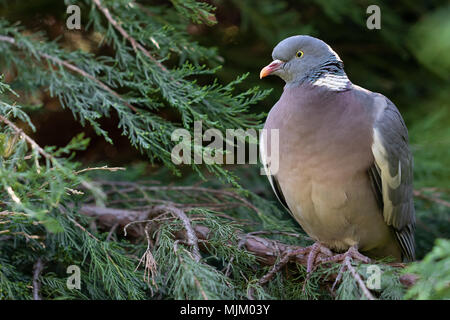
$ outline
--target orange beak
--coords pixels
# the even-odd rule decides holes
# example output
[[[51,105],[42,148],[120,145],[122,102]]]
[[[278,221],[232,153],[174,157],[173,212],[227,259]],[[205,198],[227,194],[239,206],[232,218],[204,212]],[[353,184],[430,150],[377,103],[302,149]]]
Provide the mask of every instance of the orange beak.
[[[261,70],[260,75],[260,79],[261,79],[280,69],[281,66],[284,62],[280,60],[275,60]]]

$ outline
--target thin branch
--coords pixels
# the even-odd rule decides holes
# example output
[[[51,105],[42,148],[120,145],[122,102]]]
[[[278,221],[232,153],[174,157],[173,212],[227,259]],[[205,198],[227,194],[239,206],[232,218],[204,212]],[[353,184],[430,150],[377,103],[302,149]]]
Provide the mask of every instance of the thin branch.
[[[213,194],[217,196],[233,198],[254,211],[258,214],[260,214],[260,210],[246,199],[235,192],[210,188],[201,187],[193,186],[150,186],[140,185],[139,182],[113,181],[96,180],[96,182],[104,185],[119,186],[130,187],[127,189],[121,190],[121,193],[129,192],[137,190],[154,191],[174,191],[191,192],[195,192],[207,194]],[[108,190],[104,193],[108,194]]]
[[[165,71],[168,71],[166,67],[163,65],[155,58],[140,44],[130,35],[123,29],[119,22],[114,19],[111,14],[108,8],[107,8],[102,5],[100,0],[93,0],[98,9],[103,13],[106,18],[114,27],[125,39],[131,43],[133,49],[136,53],[141,52],[147,57],[151,60],[160,68]]]
[[[54,160],[54,157],[48,153],[41,147],[30,137],[23,132],[23,130],[18,127],[12,122],[5,117],[1,115],[0,116],[0,121],[4,122],[6,124],[10,127],[19,135],[31,145],[33,149],[37,150],[44,157],[49,160]]]
[[[286,253],[280,260],[279,262],[274,265],[273,266],[271,270],[261,278],[258,282],[259,285],[262,286],[270,281],[274,276],[277,273],[281,270],[281,268],[285,266],[289,261],[291,257],[290,257],[289,253]]]
[[[197,287],[200,291],[200,292],[202,295],[204,299],[205,300],[209,300],[206,294],[201,285],[201,284],[196,276],[194,276],[194,281]]]
[[[90,205],[83,205],[80,209],[80,213],[89,216],[96,217],[100,224],[111,227],[118,222],[120,226],[124,226],[131,222],[145,220],[149,218],[152,214],[152,212],[148,210],[137,211],[137,210],[116,209],[116,208],[101,207]]]
[[[53,165],[61,169],[64,167],[60,164],[54,156],[48,153],[37,143],[21,129],[8,119],[0,114],[0,122],[3,122],[11,128],[35,150],[45,158],[50,161],[51,161]],[[88,190],[92,190],[93,188],[90,183],[84,180],[80,180],[80,184]],[[44,185],[48,184],[48,182],[45,182]]]
[[[189,219],[183,210],[174,206],[168,205],[161,205],[155,206],[144,211],[139,211],[122,209],[106,208],[85,205],[81,207],[80,213],[91,216],[97,217],[100,221],[109,226],[112,226],[117,223],[126,227],[133,223],[142,222],[150,217],[148,216],[159,216],[161,212],[166,213],[168,212],[172,214],[182,221],[187,234],[188,245],[192,246],[194,260],[199,262],[201,258],[198,242],[198,238],[193,228]]]
[[[344,262],[346,266],[346,267],[351,273],[353,277],[356,281],[363,292],[367,299],[371,300],[375,300],[375,299],[365,284],[361,277],[354,268],[351,263],[351,258],[348,256],[346,256]]]
[[[97,238],[85,228],[81,225],[75,220],[72,218],[68,216],[66,217],[71,221],[79,228],[83,231],[87,233],[91,238],[97,241],[101,241]]]
[[[271,234],[275,234],[284,235],[297,238],[301,238],[309,240],[313,240],[312,239],[301,234],[289,232],[273,230],[264,230],[260,231],[256,231],[248,233],[248,235],[252,235]]]
[[[77,175],[84,172],[90,171],[107,170],[105,171],[115,172],[121,170],[126,170],[126,168],[122,167],[111,167],[103,166],[101,167],[95,167],[89,168],[89,167],[75,172],[75,175]]]
[[[76,73],[93,81],[102,88],[106,91],[114,96],[120,100],[129,108],[135,112],[139,113],[137,109],[132,105],[130,104],[122,97],[108,86],[101,81],[96,78],[83,70],[72,64],[66,61],[39,51],[37,53],[42,57],[51,61],[58,65],[64,66],[66,68]],[[20,48],[14,38],[0,35],[0,41],[8,42],[15,45]]]
[[[111,228],[105,240],[106,241],[110,241],[111,238],[114,233],[119,225],[118,223],[115,223]]]
[[[148,228],[150,224],[148,222],[145,228],[145,233],[147,241],[147,248],[143,255],[139,261],[139,263],[135,269],[135,272],[139,267],[142,263],[144,266],[144,279],[149,285],[151,292],[153,297],[153,289],[150,285],[151,283],[157,290],[158,288],[155,280],[157,272],[157,265],[152,253],[151,252],[151,240]]]
[[[40,283],[39,278],[42,271],[44,267],[44,263],[43,263],[41,258],[39,257],[35,263],[33,267],[33,276],[32,280],[33,286],[33,299],[36,300],[42,300],[41,296],[40,295]]]
[[[24,133],[24,131],[18,127],[12,122],[4,116],[0,115],[0,122],[3,122],[11,128],[23,139],[35,150],[45,158],[50,161],[51,161],[53,165],[61,169],[62,167],[55,157],[48,153],[28,135]],[[82,186],[83,186],[87,189],[92,190],[92,186],[86,181],[82,180],[80,182]],[[17,202],[14,198],[14,193],[11,194],[13,200]],[[44,185],[48,183],[49,182],[45,182]]]
[[[123,227],[124,235],[125,236],[127,236],[127,230],[131,225],[147,223],[146,224],[147,227],[150,223],[158,221],[158,222],[161,221],[173,220],[175,218],[171,217],[166,217],[166,213],[163,213],[156,216],[156,217],[151,219],[145,220],[132,221],[127,224]]]
[[[187,240],[189,245],[192,246],[192,252],[194,260],[198,263],[201,259],[201,256],[198,244],[198,239],[189,219],[183,210],[173,206],[163,205],[159,205],[154,208],[154,211],[160,211],[169,212],[173,214],[181,220],[183,224],[186,231]]]
[[[450,202],[446,201],[435,196],[431,196],[426,194],[420,190],[414,190],[413,192],[414,196],[427,200],[433,202],[437,203],[450,208]]]
[[[258,285],[261,286],[265,285],[267,283],[272,280],[273,277],[280,271],[282,267],[286,266],[289,261],[291,257],[288,251],[287,253],[283,254],[285,255],[280,259],[280,261],[273,265],[269,272],[264,275],[263,277],[258,280]],[[247,296],[250,300],[254,300],[254,288],[250,288],[247,292]]]

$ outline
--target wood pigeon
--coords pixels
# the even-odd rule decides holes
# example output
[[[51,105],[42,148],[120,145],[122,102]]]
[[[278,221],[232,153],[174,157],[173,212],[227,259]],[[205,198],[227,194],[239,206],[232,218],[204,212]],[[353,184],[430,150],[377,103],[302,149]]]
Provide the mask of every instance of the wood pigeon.
[[[413,159],[409,148],[407,128],[396,106],[382,94],[371,92],[352,83],[344,71],[342,59],[324,42],[311,36],[299,35],[282,40],[274,49],[272,55],[274,61],[261,70],[260,76],[277,75],[286,82],[283,93],[268,115],[264,128],[266,133],[260,142],[261,159],[272,187],[279,200],[316,244],[309,248],[308,267],[313,263],[321,247],[346,254],[337,255],[370,260],[357,250],[374,258],[392,257],[397,261],[413,261],[415,256],[415,214],[412,191],[413,175]],[[280,139],[271,139],[275,129]]]

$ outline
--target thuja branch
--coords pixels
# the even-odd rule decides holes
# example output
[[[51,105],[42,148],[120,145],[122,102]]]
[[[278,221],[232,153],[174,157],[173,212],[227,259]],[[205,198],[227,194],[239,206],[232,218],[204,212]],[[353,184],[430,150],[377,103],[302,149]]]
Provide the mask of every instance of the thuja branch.
[[[31,145],[33,149],[37,150],[38,152],[48,160],[54,161],[55,160],[53,156],[48,153],[41,147],[30,137],[23,132],[23,130],[18,127],[12,122],[5,117],[1,115],[0,116],[0,121],[5,123],[7,125],[21,137]]]
[[[256,256],[261,264],[273,266],[272,270],[259,281],[260,285],[263,285],[270,281],[276,272],[289,262],[307,266],[307,254],[300,254],[292,255],[292,251],[298,251],[303,247],[289,245],[276,240],[261,237],[251,234],[242,233],[238,235],[240,246],[244,248],[249,252]],[[163,211],[161,207],[156,206],[152,209],[140,212],[135,210],[108,208],[103,208],[92,206],[82,206],[79,212],[97,218],[99,223],[110,227],[111,225],[118,224],[122,227],[138,219],[145,222],[163,212],[180,210],[175,207],[165,206]],[[192,227],[186,216],[182,218],[186,233],[177,234],[180,238],[174,241],[183,241],[183,243],[190,244],[201,241],[202,246],[197,247],[202,250],[207,248],[207,244],[210,236],[211,230],[205,226],[198,224]],[[355,269],[352,267],[350,262],[346,262],[346,266],[355,280],[362,289],[365,297],[372,297],[372,295],[368,295],[361,283],[361,277],[354,274]],[[415,282],[410,275],[404,275],[399,279],[405,286],[410,286]],[[321,262],[326,262],[328,257],[325,253],[319,252],[316,261]],[[399,268],[403,268],[405,265],[401,263],[392,263],[388,266]],[[335,281],[337,275],[333,274],[324,280],[329,281]],[[190,233],[192,230],[194,234]]]
[[[33,267],[33,281],[32,279],[33,287],[33,299],[36,300],[42,300],[41,296],[40,295],[40,289],[41,285],[39,279],[41,273],[44,268],[44,264],[41,258],[38,258],[36,262]]]
[[[119,99],[122,103],[135,112],[138,113],[138,109],[129,103],[121,96],[104,83],[85,71],[70,63],[66,61],[39,51],[37,52],[41,57],[53,62],[54,64],[62,66],[71,71],[91,80],[97,84],[100,87],[115,97]],[[0,35],[0,41],[7,42],[14,45],[20,49],[24,49],[19,46],[14,38],[7,36]]]
[[[131,43],[133,49],[136,53],[141,52],[147,57],[160,67],[162,70],[167,71],[167,68],[163,65],[156,59],[140,44],[130,35],[129,35],[113,17],[110,12],[109,9],[103,6],[100,0],[93,0],[97,8],[103,13],[106,18],[114,27],[125,39]]]
[[[120,194],[123,194],[135,191],[151,191],[155,192],[162,191],[174,191],[178,192],[214,195],[218,199],[222,200],[225,198],[231,198],[238,201],[234,203],[223,203],[205,204],[198,203],[190,205],[186,204],[179,204],[172,202],[169,203],[174,206],[183,206],[184,210],[201,206],[210,208],[244,206],[254,211],[258,214],[260,214],[260,210],[250,202],[240,195],[231,191],[195,186],[149,186],[143,185],[137,182],[115,181],[96,180],[96,182],[102,185],[114,187],[110,190],[104,192],[107,194],[117,193],[116,187],[121,187]]]
[[[189,219],[186,214],[183,210],[174,206],[166,205],[160,205],[154,207],[152,211],[155,212],[169,212],[181,220],[183,224],[186,231],[186,237],[188,241],[187,244],[192,247],[192,253],[196,262],[199,262],[201,258],[200,252],[198,244],[198,239]]]
[[[40,145],[24,132],[21,128],[17,127],[14,123],[2,115],[0,115],[0,122],[4,123],[14,131],[15,133],[29,144],[33,150],[35,150],[55,167],[62,170],[65,170],[64,166],[51,154],[44,150]],[[99,170],[106,170],[111,171],[124,170],[124,168],[118,167],[109,168],[106,166],[101,167],[83,169],[75,172],[70,172],[74,177],[86,171]],[[83,179],[80,179],[79,182],[84,189],[93,190],[93,186],[88,182]],[[14,192],[9,192],[14,201],[15,196]],[[20,200],[18,201],[15,200],[15,202],[20,202]],[[44,185],[48,184],[47,181]]]

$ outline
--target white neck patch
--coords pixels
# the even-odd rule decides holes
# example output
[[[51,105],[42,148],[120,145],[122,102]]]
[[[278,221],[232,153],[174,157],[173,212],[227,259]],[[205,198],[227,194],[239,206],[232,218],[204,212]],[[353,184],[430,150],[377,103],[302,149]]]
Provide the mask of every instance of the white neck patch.
[[[333,74],[325,73],[312,83],[315,86],[320,86],[325,87],[333,91],[343,91],[347,90],[350,82],[348,78],[345,74]]]

